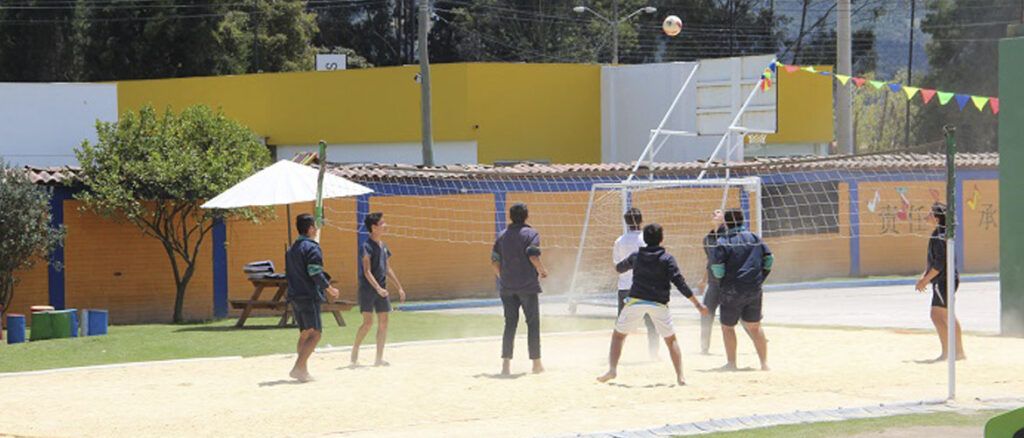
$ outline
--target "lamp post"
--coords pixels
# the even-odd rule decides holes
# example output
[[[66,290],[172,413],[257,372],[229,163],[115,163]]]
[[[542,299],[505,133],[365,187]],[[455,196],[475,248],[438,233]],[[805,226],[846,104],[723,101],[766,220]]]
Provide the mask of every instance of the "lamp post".
[[[590,12],[605,22],[612,26],[613,35],[612,64],[618,64],[619,60],[618,54],[619,40],[619,26],[626,22],[626,21],[642,12],[650,14],[657,12],[657,8],[650,6],[643,7],[636,10],[624,17],[619,18],[618,13],[618,6],[617,1],[613,1],[613,15],[611,19],[608,18],[588,7],[580,5],[572,8],[575,13],[579,13]]]

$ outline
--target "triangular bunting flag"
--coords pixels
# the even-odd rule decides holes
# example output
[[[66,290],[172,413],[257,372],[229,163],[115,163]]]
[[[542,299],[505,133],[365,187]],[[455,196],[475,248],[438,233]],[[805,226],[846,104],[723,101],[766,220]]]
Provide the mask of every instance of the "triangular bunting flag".
[[[992,110],[993,114],[998,114],[999,110],[999,99],[997,98],[991,98],[989,102],[990,106],[991,111]]]
[[[900,84],[887,84],[887,85],[892,92],[894,92],[899,91],[902,87],[902,85]]]
[[[928,104],[931,99],[935,96],[936,92],[936,90],[930,89],[920,89],[920,92],[922,96],[924,104]]]
[[[851,77],[846,75],[836,74],[835,73],[835,77],[844,85],[846,85],[848,81],[849,81]]]
[[[776,61],[775,64],[776,67],[785,67],[785,64],[784,64],[780,62]]]
[[[770,64],[768,68],[770,71],[775,72],[777,71],[777,65],[780,63],[776,62],[771,64]]]
[[[817,73],[817,70],[812,66],[805,66],[807,67],[803,67],[802,70],[812,73]]]
[[[956,100],[960,110],[962,111],[964,107],[970,99],[970,95],[960,94],[955,94],[955,100]]]
[[[859,89],[861,87],[866,83],[867,80],[863,78],[859,78],[855,77],[851,79]]]
[[[818,73],[820,75],[829,76],[833,76],[833,72],[823,71]]]
[[[988,97],[978,96],[971,96],[971,100],[978,109],[980,111],[982,111],[984,107],[989,100],[989,98]]]
[[[937,91],[937,95],[939,99],[939,103],[942,105],[946,105],[954,95],[954,93],[941,91]]]
[[[787,72],[788,73],[793,73],[799,70],[800,69],[799,66],[793,65],[785,65],[784,68]]]
[[[881,81],[878,81],[872,80],[868,82],[877,89],[880,89],[883,85],[884,87],[885,83]]]
[[[918,87],[904,86],[903,89],[907,96],[908,100],[913,98],[913,97],[917,92],[919,89]]]

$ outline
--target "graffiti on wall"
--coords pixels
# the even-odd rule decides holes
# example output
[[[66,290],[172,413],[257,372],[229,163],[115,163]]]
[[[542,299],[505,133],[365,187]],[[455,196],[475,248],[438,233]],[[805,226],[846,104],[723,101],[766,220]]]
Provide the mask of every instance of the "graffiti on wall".
[[[931,204],[926,205],[921,202],[915,202],[908,197],[908,189],[904,187],[897,187],[893,189],[897,196],[893,201],[887,202],[883,201],[881,190],[875,190],[872,198],[867,205],[869,211],[877,216],[877,222],[880,226],[879,234],[905,234],[925,233],[930,230],[930,224],[926,223]],[[933,189],[929,191],[933,202],[938,201],[939,192]]]

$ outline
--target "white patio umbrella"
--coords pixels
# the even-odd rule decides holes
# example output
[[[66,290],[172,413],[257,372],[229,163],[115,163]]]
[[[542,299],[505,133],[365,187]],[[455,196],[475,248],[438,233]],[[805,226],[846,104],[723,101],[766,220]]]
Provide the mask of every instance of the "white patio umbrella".
[[[201,205],[205,209],[225,209],[258,206],[287,205],[288,209],[286,224],[289,242],[291,241],[290,213],[290,204],[315,201],[317,196],[317,188],[318,170],[311,167],[286,160],[282,160],[261,170]],[[357,196],[372,193],[372,189],[339,176],[328,174],[324,174],[322,199],[326,199]]]
[[[225,209],[255,206],[285,205],[316,200],[318,171],[311,167],[286,160],[282,160],[261,170],[203,204],[200,208],[209,209]],[[358,196],[374,192],[370,188],[335,175],[324,174],[322,199]]]

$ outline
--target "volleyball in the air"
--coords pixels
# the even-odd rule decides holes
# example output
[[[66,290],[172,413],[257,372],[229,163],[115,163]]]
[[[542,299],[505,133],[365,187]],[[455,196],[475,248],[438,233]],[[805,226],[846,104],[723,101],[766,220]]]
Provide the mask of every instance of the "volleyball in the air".
[[[664,19],[662,26],[664,33],[669,36],[674,36],[678,35],[681,31],[682,27],[682,22],[679,17],[674,15],[670,15]]]

